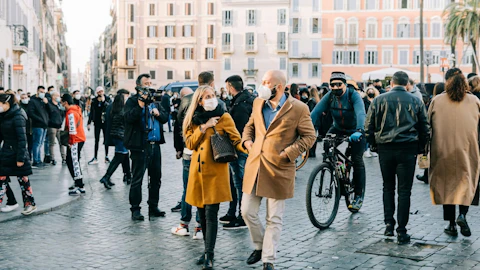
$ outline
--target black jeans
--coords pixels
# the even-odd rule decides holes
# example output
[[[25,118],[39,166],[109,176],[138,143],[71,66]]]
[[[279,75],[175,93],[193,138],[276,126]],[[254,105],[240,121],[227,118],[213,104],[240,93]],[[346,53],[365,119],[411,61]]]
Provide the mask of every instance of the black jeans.
[[[362,136],[359,142],[350,142],[349,145],[351,148],[349,153],[351,157],[353,164],[353,181],[355,185],[355,196],[362,196],[365,190],[366,182],[366,175],[365,166],[363,158],[363,155],[365,151],[366,145],[366,141],[365,136]],[[347,133],[336,129],[336,128],[332,127],[328,132],[329,133],[338,135],[343,136],[349,136],[354,133]]]
[[[100,136],[100,132],[103,132],[104,139],[105,155],[107,158],[108,154],[108,146],[105,142],[106,124],[104,123],[100,124],[94,124],[95,145],[95,148],[94,157],[97,158],[98,153]]]
[[[232,201],[231,202],[230,200],[229,207],[227,214],[229,216],[236,216],[236,212],[237,202],[238,204],[242,203],[238,201],[237,195],[237,191],[235,187],[232,173],[229,167],[230,179],[230,185],[232,197]]]
[[[148,168],[149,183],[148,187],[149,191],[149,196],[148,203],[150,208],[158,207],[159,197],[159,192],[161,185],[161,178],[162,174],[161,169],[161,152],[159,143],[152,144],[148,143],[144,151],[131,151],[132,169],[132,181],[129,195],[129,199],[131,206],[131,211],[139,210],[141,209],[140,204],[142,200],[142,184],[145,171]]]
[[[33,138],[32,134],[28,134],[26,135],[27,139],[27,147],[29,155],[30,160],[32,160],[33,154]]]
[[[213,255],[215,246],[218,228],[218,218],[219,204],[214,204],[210,205],[205,205],[204,208],[198,208],[198,212],[200,217],[201,224],[204,237],[205,252]]]
[[[122,165],[124,175],[125,174],[129,176],[131,175],[129,157],[128,159],[128,154],[116,153],[110,164],[105,175],[106,178],[110,179],[113,174],[116,170],[121,163]]]
[[[406,226],[409,220],[410,200],[417,155],[417,146],[408,144],[398,144],[394,145],[379,145],[378,148],[379,159],[383,181],[384,181],[383,188],[384,218],[385,224],[390,224],[394,226],[396,222],[394,218],[395,208],[395,198],[396,178],[398,178],[398,209],[397,214],[398,224],[397,233],[406,233]]]
[[[83,180],[80,163],[80,154],[84,144],[84,142],[79,142],[81,143],[76,143],[68,147],[67,148],[67,152],[66,161],[70,174],[75,182],[75,186],[78,187],[82,188],[84,187]]]
[[[17,204],[17,202],[13,192],[10,186],[9,181],[10,183],[10,179],[7,175],[6,191],[7,201],[7,205],[13,205]]]
[[[456,214],[455,205],[443,205],[444,216],[444,220],[449,221],[455,221],[456,217]],[[469,207],[470,206],[459,205],[459,210],[460,214],[466,215],[468,213]]]

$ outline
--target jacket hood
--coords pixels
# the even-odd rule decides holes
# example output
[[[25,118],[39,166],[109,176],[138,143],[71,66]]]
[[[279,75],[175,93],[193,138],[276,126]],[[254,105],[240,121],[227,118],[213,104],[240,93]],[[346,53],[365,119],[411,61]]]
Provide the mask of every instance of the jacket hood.
[[[81,108],[77,105],[71,105],[71,106],[68,110],[67,112],[76,112],[81,114]]]
[[[12,107],[6,112],[2,114],[1,115],[5,118],[11,118],[15,116],[18,112],[20,109],[19,105],[15,104],[14,105],[13,107]],[[26,118],[27,118],[23,110],[19,112],[21,113],[20,114]]]

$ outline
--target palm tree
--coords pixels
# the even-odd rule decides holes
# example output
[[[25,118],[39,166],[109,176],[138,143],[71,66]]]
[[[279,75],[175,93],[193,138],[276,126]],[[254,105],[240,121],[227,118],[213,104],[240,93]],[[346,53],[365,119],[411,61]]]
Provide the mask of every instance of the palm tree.
[[[460,3],[452,3],[448,6],[447,6],[442,15],[446,21],[445,42],[451,45],[452,52],[454,55],[457,39],[460,38],[471,43],[473,49],[474,59],[472,63],[472,72],[476,73],[477,67],[477,46],[480,35],[480,9],[478,0],[466,0]]]

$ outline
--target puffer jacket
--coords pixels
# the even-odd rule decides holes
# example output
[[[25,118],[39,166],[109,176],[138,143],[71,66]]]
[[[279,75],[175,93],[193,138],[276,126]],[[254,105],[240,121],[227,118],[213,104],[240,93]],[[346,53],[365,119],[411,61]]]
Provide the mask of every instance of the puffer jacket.
[[[111,125],[110,136],[112,136],[114,138],[122,139],[123,141],[124,135],[124,116],[123,109],[122,111],[116,114],[111,115]]]
[[[368,113],[365,124],[366,136],[368,142],[373,145],[397,143],[418,143],[420,153],[424,149],[429,137],[429,126],[425,107],[422,100],[406,91],[405,87],[397,86],[390,91],[375,98],[371,104]]]
[[[0,176],[27,176],[32,174],[32,169],[27,148],[26,125],[28,117],[24,110],[17,105],[14,105],[11,109],[4,113],[0,114],[0,141],[3,141],[3,145],[0,151]],[[17,162],[22,162],[25,164],[21,167],[17,167]]]
[[[247,91],[242,91],[235,96],[231,101],[231,106],[229,111],[234,121],[236,127],[240,134],[242,134],[245,126],[248,122],[249,119],[252,112],[253,102],[255,97]]]

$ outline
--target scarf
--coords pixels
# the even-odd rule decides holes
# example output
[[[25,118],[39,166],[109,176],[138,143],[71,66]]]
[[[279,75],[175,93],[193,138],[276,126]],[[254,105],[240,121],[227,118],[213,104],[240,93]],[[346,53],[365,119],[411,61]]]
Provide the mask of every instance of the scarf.
[[[216,108],[215,110],[211,111],[205,111],[202,106],[198,106],[193,116],[192,123],[198,126],[206,123],[210,118],[215,117],[222,116],[225,112],[220,103]]]

